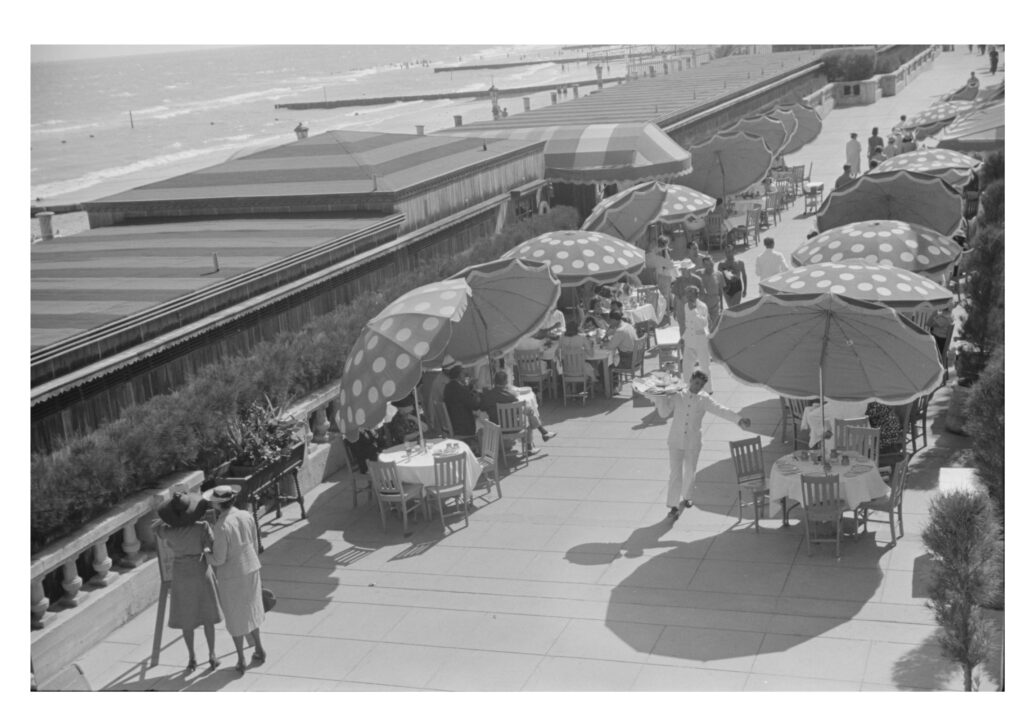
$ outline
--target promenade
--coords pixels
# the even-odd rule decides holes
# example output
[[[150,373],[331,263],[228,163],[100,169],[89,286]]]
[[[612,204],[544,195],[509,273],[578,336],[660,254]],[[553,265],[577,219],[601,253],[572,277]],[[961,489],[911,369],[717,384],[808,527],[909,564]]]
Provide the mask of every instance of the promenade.
[[[780,517],[764,522],[758,534],[748,516],[737,522],[736,488],[728,441],[761,435],[768,465],[793,446],[783,442],[778,397],[770,391],[741,383],[713,362],[714,398],[752,420],[752,433],[707,415],[693,507],[674,522],[666,518],[667,426],[650,407],[634,408],[628,393],[579,405],[545,401],[541,412],[546,426],[559,434],[538,455],[501,481],[503,497],[479,489],[469,524],[444,533],[438,521],[414,523],[407,539],[393,518],[384,534],[376,505],[362,495],[354,508],[350,479],[343,471],[307,497],[308,519],[300,520],[293,504],[277,522],[267,518],[263,578],[279,600],[262,629],[268,660],[240,677],[234,670],[231,640],[218,626],[219,669],[185,675],[186,650],[177,630],[166,630],[159,666],[149,665],[156,606],[124,625],[78,661],[93,689],[184,691],[805,691],[960,690],[961,670],[942,656],[932,613],[925,607],[928,564],[920,536],[945,467],[958,465],[971,441],[943,428],[949,389],[939,389],[929,406],[928,445],[913,456],[904,502],[905,536],[890,548],[888,526],[873,524],[861,540],[846,539],[838,562],[827,545],[806,554],[801,518],[785,529]],[[868,106],[832,111],[818,139],[786,160],[790,164],[813,164],[813,179],[830,189],[844,162],[844,144],[854,130],[865,143],[873,125],[886,132],[903,113],[911,115],[962,84],[973,69],[985,86],[1003,79],[988,74],[988,59],[958,51],[941,55],[901,93]],[[787,259],[813,226],[800,198],[767,233]],[[998,687],[999,655],[975,670],[984,691]],[[737,255],[746,263],[751,289],[756,291],[754,260],[762,248],[755,246]],[[206,646],[198,636],[198,659],[205,660]]]

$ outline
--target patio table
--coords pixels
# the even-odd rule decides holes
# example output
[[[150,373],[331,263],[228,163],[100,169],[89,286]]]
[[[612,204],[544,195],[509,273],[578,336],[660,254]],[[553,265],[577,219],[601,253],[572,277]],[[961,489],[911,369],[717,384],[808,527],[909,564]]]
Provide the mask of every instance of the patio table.
[[[846,451],[842,454],[849,456],[849,464],[843,465],[840,459],[833,460],[830,473],[838,474],[847,508],[852,510],[862,503],[887,494],[889,490],[874,462],[852,451]],[[820,475],[824,473],[822,464],[813,459],[804,462],[794,454],[788,454],[776,460],[772,467],[769,479],[769,516],[775,516],[781,507],[784,514],[784,525],[788,525],[788,509],[785,505],[785,499],[790,498],[799,503],[803,500],[801,475],[808,474]]]
[[[379,460],[385,462],[394,462],[398,469],[401,480],[407,483],[418,483],[427,486],[434,485],[433,458],[435,454],[442,454],[449,445],[454,444],[459,451],[466,453],[466,493],[468,500],[472,500],[472,492],[482,471],[482,467],[468,445],[462,441],[451,439],[430,439],[425,442],[425,449],[417,446],[410,451],[406,450],[404,444],[390,447],[379,454]]]

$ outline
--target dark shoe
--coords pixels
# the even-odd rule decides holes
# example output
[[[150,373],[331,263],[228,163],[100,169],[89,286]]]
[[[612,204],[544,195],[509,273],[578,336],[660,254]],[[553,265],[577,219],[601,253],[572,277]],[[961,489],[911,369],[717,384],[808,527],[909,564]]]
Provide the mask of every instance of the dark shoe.
[[[197,668],[197,663],[194,658],[190,658],[186,668],[186,672],[194,672]]]
[[[266,651],[261,651],[259,652],[255,652],[252,657],[252,663],[257,664],[263,664],[266,659]]]
[[[692,500],[688,499],[684,499],[681,503],[685,508],[689,508],[693,507],[694,504]]]
[[[557,432],[550,432],[552,433],[548,433],[542,434],[542,439],[545,443],[557,436]]]
[[[220,663],[218,659],[212,656],[209,661],[209,670],[213,670],[219,667]]]
[[[675,506],[670,508],[668,516],[675,520],[679,518],[680,512],[679,508]]]
[[[246,666],[243,661],[239,661],[235,667],[236,672],[240,674],[244,674],[246,670]]]

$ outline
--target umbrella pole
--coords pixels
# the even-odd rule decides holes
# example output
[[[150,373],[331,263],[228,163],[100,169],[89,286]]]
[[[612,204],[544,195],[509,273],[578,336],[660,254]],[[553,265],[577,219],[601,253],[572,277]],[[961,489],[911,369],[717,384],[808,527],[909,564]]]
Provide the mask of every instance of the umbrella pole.
[[[418,385],[416,385],[413,390],[414,398],[414,410],[418,428],[419,438],[419,444],[421,449],[425,450],[425,445],[421,414],[420,413],[420,407],[418,395]]]
[[[826,453],[826,418],[824,409],[825,403],[823,380],[823,371],[825,359],[825,353],[827,348],[831,322],[831,310],[826,315],[826,325],[823,338],[821,355],[819,361],[819,401],[822,417],[822,451],[823,463],[827,462]]]

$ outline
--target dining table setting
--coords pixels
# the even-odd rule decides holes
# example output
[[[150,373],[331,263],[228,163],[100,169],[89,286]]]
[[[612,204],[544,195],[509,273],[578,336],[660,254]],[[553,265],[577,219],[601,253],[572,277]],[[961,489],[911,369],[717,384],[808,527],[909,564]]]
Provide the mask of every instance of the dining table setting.
[[[803,497],[801,475],[820,475],[824,473],[838,475],[847,509],[852,510],[862,503],[887,494],[890,489],[882,478],[876,463],[855,451],[835,451],[831,454],[823,457],[820,452],[803,450],[782,456],[773,463],[768,480],[769,494],[769,515],[774,516],[781,510],[783,514],[783,525],[789,525],[787,499],[800,503]]]
[[[457,454],[463,451],[466,455],[466,492],[467,500],[472,500],[472,492],[483,468],[466,442],[454,439],[426,439],[422,446],[416,441],[411,441],[388,448],[378,454],[379,461],[395,463],[402,481],[406,483],[417,483],[426,486],[434,485],[434,456]]]

